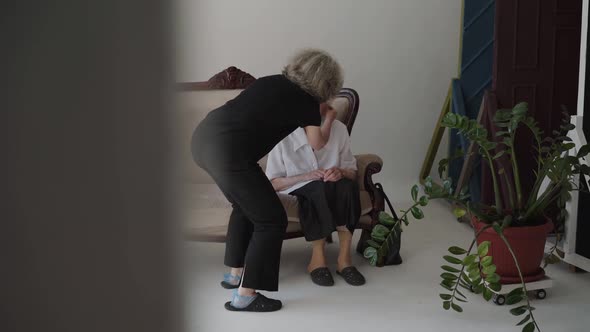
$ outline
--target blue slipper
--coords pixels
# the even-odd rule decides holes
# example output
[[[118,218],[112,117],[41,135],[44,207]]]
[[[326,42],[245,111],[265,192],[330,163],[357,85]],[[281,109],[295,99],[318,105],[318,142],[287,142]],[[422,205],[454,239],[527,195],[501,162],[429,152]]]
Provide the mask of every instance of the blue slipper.
[[[239,288],[239,287],[241,280],[241,276],[235,276],[230,273],[225,273],[224,276],[222,283],[221,281],[221,286],[226,289],[234,289]]]

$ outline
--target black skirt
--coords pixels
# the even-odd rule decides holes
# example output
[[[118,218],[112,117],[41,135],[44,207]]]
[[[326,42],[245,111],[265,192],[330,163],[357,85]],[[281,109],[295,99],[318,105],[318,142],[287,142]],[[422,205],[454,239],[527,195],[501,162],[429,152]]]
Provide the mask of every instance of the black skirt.
[[[304,186],[293,191],[289,194],[296,196],[298,200],[299,210],[299,217],[302,230],[307,241],[313,241],[325,238],[335,231],[337,226],[346,226],[352,234],[359,220],[361,208],[360,209],[359,191],[357,182],[344,178],[336,182],[330,182],[314,181],[309,183]]]

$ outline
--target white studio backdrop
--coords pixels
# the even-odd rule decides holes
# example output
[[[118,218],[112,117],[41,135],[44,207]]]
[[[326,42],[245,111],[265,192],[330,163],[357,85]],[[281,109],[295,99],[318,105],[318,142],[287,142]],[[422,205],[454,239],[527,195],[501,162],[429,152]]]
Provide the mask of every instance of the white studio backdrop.
[[[376,153],[384,159],[384,169],[375,180],[382,182],[394,201],[410,201],[409,187],[417,182],[420,169],[451,78],[457,75],[461,5],[461,0],[368,0],[364,1],[326,0],[252,0],[248,1],[214,0],[177,0],[176,8],[177,62],[177,82],[205,81],[219,71],[233,65],[257,77],[279,73],[290,55],[302,47],[317,47],[325,49],[337,58],[345,71],[345,86],[356,89],[360,96],[360,109],[352,134],[352,153]],[[446,149],[447,145],[444,141],[440,148]]]

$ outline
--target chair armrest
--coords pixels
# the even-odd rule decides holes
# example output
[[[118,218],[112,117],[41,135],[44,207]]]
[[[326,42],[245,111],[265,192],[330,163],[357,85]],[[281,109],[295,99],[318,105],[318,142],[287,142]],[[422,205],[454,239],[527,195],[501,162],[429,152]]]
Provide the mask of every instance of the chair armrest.
[[[377,221],[379,212],[384,210],[384,206],[385,204],[383,195],[375,186],[372,176],[381,171],[383,163],[382,159],[378,156],[374,154],[364,154],[360,155],[355,155],[357,162],[357,170],[358,168],[357,180],[360,190],[364,190],[369,193],[373,204],[373,209],[371,212],[372,222],[369,229],[371,229]]]
[[[383,163],[382,159],[378,156],[374,154],[364,154],[360,155],[355,155],[357,162],[357,181],[360,189],[363,190],[370,191],[368,192],[374,191],[374,184],[372,178],[373,174],[379,173],[381,171]]]

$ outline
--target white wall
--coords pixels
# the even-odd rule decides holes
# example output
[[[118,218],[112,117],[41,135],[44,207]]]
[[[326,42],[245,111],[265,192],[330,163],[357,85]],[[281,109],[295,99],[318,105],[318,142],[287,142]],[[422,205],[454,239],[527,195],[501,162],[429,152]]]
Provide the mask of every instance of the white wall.
[[[415,183],[451,78],[456,76],[458,59],[461,0],[247,0],[177,0],[178,70],[177,81],[202,81],[232,64],[257,77],[279,73],[287,58],[300,47],[318,47],[326,49],[339,60],[345,71],[345,86],[356,89],[360,96],[360,110],[352,135],[353,153],[378,153],[384,160],[384,169],[378,178],[395,201],[409,200],[409,186]]]

